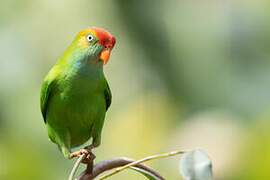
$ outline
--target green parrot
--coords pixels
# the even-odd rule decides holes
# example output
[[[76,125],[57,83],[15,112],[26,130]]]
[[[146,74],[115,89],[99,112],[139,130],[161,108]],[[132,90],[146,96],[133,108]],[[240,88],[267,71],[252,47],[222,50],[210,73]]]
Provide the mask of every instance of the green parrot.
[[[72,42],[46,76],[42,85],[40,99],[40,103],[42,115],[47,128],[49,138],[52,142],[56,143],[66,158],[71,158],[83,153],[90,152],[94,148],[100,145],[101,141],[101,133],[106,112],[110,106],[112,95],[108,84],[103,72],[103,66],[108,62],[112,48],[114,47],[116,41],[113,35],[104,29],[93,27],[84,29],[78,33]],[[86,148],[78,151],[75,154],[71,153],[71,148],[79,146],[83,144],[90,139],[92,137],[92,144]]]

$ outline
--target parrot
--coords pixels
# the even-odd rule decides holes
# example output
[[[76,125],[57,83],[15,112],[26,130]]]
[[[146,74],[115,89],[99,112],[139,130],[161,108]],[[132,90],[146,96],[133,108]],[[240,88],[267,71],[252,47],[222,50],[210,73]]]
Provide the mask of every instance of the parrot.
[[[79,156],[84,153],[91,153],[91,149],[98,147],[101,143],[101,135],[106,113],[111,104],[112,94],[109,86],[103,71],[103,66],[107,64],[112,50],[116,42],[115,37],[105,29],[96,27],[89,27],[80,31],[73,40],[45,77],[42,84],[40,96],[40,105],[41,111],[46,127],[49,138],[53,143],[57,144],[60,150],[67,159]],[[91,138],[91,145],[72,153],[71,149],[85,144]]]

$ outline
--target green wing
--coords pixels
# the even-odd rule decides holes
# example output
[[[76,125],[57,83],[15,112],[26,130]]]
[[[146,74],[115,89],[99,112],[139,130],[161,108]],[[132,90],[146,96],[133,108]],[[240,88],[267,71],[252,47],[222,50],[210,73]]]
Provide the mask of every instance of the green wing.
[[[107,81],[105,80],[106,85],[104,93],[106,102],[106,110],[108,110],[108,108],[109,108],[111,104],[112,96],[110,88]]]
[[[49,100],[52,93],[53,88],[54,80],[50,80],[46,77],[42,85],[40,97],[40,106],[44,121],[46,124],[46,116],[48,105]]]

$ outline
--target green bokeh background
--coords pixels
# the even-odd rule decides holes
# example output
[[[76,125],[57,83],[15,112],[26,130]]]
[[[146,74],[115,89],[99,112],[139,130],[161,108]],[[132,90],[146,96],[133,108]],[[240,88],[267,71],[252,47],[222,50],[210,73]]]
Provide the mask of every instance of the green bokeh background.
[[[81,0],[76,1],[58,0],[0,0],[0,171],[0,180],[13,180],[17,179],[34,180],[62,180],[67,178],[75,161],[65,160],[53,143],[49,142],[39,107],[39,93],[43,78],[75,36],[81,29],[91,26],[103,27],[115,35],[117,42],[109,62],[104,69],[113,94],[113,103],[107,114],[103,134],[102,145],[94,151],[98,161],[115,156],[125,156],[137,159],[153,154],[175,150],[200,148],[209,154],[213,162],[214,179],[221,180],[233,179],[238,180],[270,179],[270,90],[270,2],[266,0],[201,0],[180,0],[154,1],[132,0],[97,1]],[[181,179],[178,169],[179,157],[152,161],[148,164],[155,168],[169,180]],[[123,179],[136,180],[145,178],[135,172],[127,171],[110,178],[115,180]]]

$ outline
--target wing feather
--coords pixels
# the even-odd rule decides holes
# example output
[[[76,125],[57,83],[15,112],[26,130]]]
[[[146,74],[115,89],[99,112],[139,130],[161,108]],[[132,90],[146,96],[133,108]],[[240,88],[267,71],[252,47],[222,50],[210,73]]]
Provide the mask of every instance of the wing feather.
[[[110,88],[107,81],[105,80],[106,85],[104,93],[106,102],[106,111],[107,111],[111,104],[112,98],[112,96]]]
[[[40,97],[40,106],[43,118],[45,123],[46,123],[46,115],[49,101],[53,91],[55,83],[55,76],[51,76],[51,75],[50,71],[49,73],[44,80],[43,84],[42,85]]]

